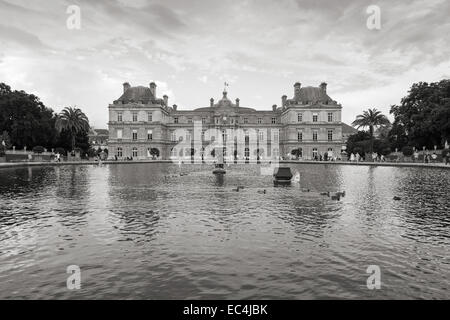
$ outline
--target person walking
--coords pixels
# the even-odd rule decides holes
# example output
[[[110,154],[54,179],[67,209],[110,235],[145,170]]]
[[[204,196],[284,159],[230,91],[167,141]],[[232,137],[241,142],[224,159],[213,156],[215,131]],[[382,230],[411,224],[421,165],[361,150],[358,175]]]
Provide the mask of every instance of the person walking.
[[[351,153],[350,157],[350,161],[353,162],[355,161],[355,157],[354,153]]]

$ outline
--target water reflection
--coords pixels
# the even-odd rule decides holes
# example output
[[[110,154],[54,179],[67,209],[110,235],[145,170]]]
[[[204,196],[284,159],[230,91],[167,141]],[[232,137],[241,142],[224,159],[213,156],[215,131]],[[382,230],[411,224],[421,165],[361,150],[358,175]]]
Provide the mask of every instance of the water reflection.
[[[129,164],[124,165],[13,169],[0,170],[0,297],[45,298],[254,298],[445,298],[450,287],[449,236],[450,215],[447,207],[450,199],[447,189],[450,172],[432,169],[318,165],[298,165],[293,168],[301,173],[301,183],[285,187],[274,187],[270,176],[261,176],[257,166],[229,166],[225,176],[213,176],[211,166],[147,164]],[[67,292],[60,280],[69,264],[78,264],[86,271],[84,292]],[[365,289],[365,270],[370,263],[380,265],[383,271],[383,284],[389,289],[373,292]],[[336,202],[319,193],[327,191],[344,191],[347,196]],[[394,194],[400,197],[400,201],[393,201]]]

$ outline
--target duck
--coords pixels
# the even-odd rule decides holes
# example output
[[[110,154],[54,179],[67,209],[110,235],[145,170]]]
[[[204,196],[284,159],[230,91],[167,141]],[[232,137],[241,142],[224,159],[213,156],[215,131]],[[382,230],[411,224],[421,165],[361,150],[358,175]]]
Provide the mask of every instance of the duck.
[[[393,200],[397,201],[401,200],[401,198],[397,196],[394,196]]]
[[[302,192],[310,192],[310,189],[302,189]]]
[[[258,190],[258,193],[262,194],[266,194],[266,190],[265,189],[263,190]]]
[[[337,193],[337,194],[331,196],[331,199],[334,200],[340,201],[340,194]]]
[[[338,193],[341,197],[345,197],[346,193],[345,191],[341,191],[343,192],[338,192]]]
[[[320,195],[325,196],[331,197],[330,196],[330,192],[328,191],[329,192],[324,192],[320,193]]]

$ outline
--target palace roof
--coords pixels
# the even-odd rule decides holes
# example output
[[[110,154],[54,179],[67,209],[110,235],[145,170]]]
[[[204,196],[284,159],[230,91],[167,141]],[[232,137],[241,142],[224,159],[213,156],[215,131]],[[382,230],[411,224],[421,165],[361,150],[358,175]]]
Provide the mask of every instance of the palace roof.
[[[152,101],[156,100],[150,88],[142,86],[135,86],[137,87],[132,87],[128,88],[118,100],[119,101],[126,103],[133,102],[141,102],[145,104],[146,104]]]

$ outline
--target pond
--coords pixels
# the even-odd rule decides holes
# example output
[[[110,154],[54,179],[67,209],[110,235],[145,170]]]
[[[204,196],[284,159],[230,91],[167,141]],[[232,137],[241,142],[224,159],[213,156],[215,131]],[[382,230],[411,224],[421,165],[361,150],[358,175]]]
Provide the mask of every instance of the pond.
[[[212,166],[130,163],[99,166],[73,166],[9,169],[0,169],[0,298],[71,299],[300,299],[356,298],[371,299],[449,298],[450,286],[450,171],[430,168],[412,168],[298,164],[290,166],[301,173],[300,184],[275,188],[271,176],[261,174],[258,165],[231,165],[222,180],[211,174]],[[81,290],[67,290],[67,268],[72,264],[81,268]],[[369,290],[366,283],[370,275],[366,272],[369,265],[379,266],[381,273],[381,290]],[[339,201],[332,200],[320,192],[345,190],[346,196]]]

